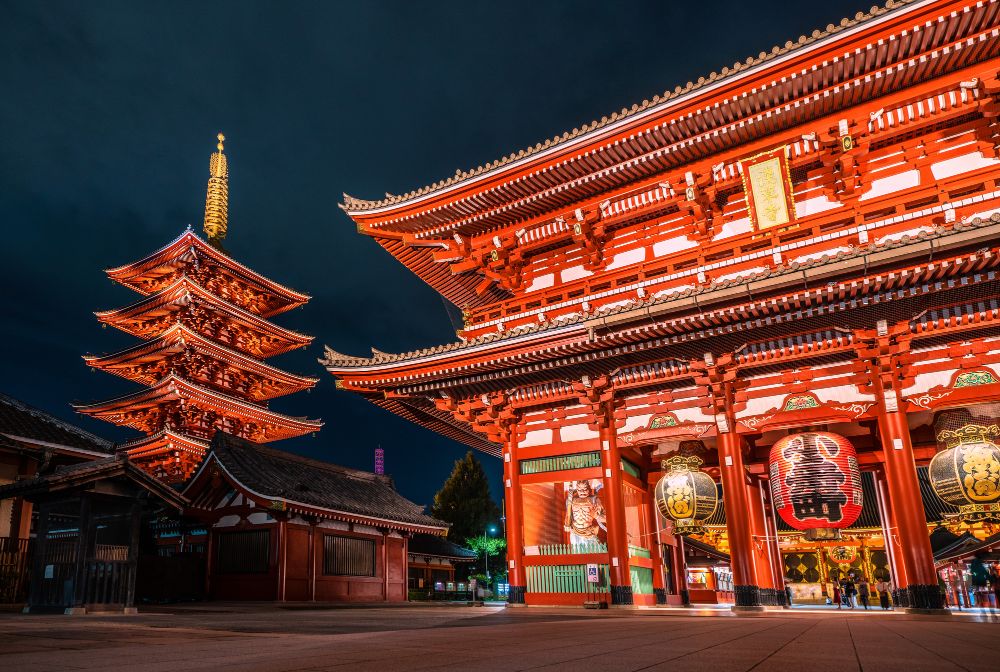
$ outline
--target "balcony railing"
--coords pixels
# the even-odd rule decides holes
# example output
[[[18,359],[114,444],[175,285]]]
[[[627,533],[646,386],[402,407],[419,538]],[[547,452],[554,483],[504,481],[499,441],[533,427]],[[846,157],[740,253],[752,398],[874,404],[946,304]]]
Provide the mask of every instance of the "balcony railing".
[[[547,544],[535,546],[525,546],[525,555],[542,555],[546,556],[557,555],[600,554],[607,553],[607,545],[595,542],[594,543],[578,544]]]

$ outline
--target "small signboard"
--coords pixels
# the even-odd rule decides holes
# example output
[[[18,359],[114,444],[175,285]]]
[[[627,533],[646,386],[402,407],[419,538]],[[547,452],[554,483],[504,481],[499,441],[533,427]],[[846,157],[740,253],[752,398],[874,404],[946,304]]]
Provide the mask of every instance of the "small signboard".
[[[588,583],[599,583],[599,568],[597,564],[587,564],[587,579]]]

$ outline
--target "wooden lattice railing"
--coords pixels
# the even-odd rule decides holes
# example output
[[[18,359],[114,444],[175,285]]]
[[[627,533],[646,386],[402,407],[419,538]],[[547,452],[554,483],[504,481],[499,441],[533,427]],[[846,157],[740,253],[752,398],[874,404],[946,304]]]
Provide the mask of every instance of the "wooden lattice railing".
[[[27,579],[33,545],[31,540],[5,537],[0,537],[0,604],[14,604],[23,602],[26,597]]]

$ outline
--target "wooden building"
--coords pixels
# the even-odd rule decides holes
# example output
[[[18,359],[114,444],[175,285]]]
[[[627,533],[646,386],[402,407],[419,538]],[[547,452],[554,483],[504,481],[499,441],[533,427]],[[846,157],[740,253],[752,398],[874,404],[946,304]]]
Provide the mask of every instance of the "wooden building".
[[[107,457],[113,450],[112,443],[0,392],[0,486],[32,478],[60,467]],[[26,580],[32,543],[31,536],[32,503],[19,496],[0,499],[0,604],[19,603],[25,598]]]
[[[176,490],[136,466],[123,452],[111,457],[66,466],[0,487],[0,500],[13,497],[28,501],[37,507],[29,594],[25,611],[33,613],[55,611],[71,614],[84,614],[96,610],[119,610],[134,614],[143,524],[163,515],[180,515],[188,502]]]
[[[208,597],[223,600],[330,601],[405,601],[407,597],[408,539],[413,534],[446,535],[448,525],[423,513],[422,508],[399,495],[388,476],[346,468],[256,444],[219,432],[201,466],[182,493],[191,502],[186,513],[207,528]]]
[[[456,581],[456,569],[458,565],[471,565],[479,558],[476,552],[449,541],[443,536],[427,534],[414,534],[408,541],[408,589],[420,593],[429,594],[459,590]]]
[[[784,602],[783,572],[770,490],[769,449],[784,438],[819,429],[840,436],[873,479],[882,531],[892,529],[886,555],[900,602],[923,609],[942,605],[916,470],[935,454],[934,415],[951,408],[994,413],[981,405],[1000,401],[1000,156],[998,152],[1000,6],[996,0],[892,1],[871,9],[536,145],[414,191],[370,201],[346,196],[342,207],[358,228],[463,311],[466,323],[455,342],[413,352],[354,356],[328,349],[323,363],[340,385],[399,415],[503,460],[511,603],[576,604],[596,596],[620,605],[666,602],[664,553],[674,553],[652,504],[661,459],[685,441],[700,441],[707,447],[703,469],[721,483],[735,602],[746,609]]]

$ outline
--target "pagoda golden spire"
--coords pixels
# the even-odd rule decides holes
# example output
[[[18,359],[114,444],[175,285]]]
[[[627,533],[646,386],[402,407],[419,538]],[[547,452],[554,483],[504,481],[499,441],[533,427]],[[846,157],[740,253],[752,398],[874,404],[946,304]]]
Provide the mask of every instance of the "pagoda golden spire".
[[[225,136],[219,132],[218,139],[217,152],[212,154],[210,158],[210,177],[208,181],[203,229],[210,243],[217,247],[221,247],[222,240],[226,237],[228,217],[228,173],[227,158],[223,153]]]

